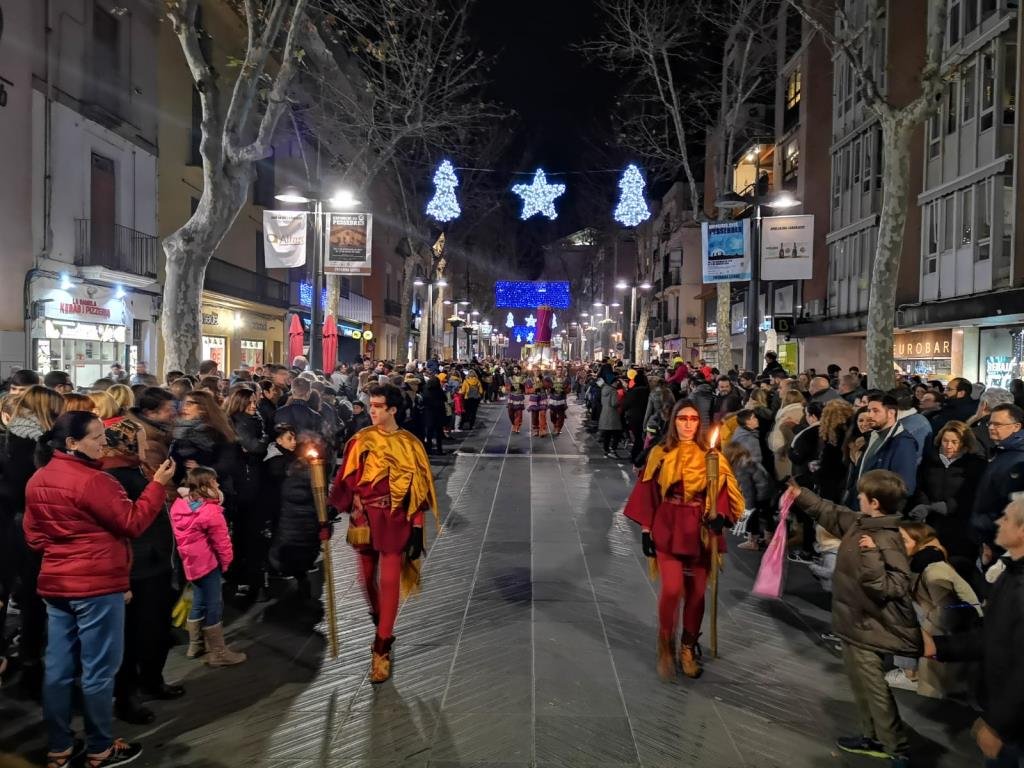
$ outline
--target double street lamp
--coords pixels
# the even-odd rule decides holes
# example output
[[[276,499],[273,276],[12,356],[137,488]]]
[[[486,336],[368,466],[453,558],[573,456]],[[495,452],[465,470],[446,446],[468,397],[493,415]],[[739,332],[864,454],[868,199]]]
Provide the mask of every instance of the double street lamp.
[[[751,235],[751,275],[746,302],[745,352],[744,357],[747,369],[756,373],[760,362],[760,308],[759,301],[761,288],[760,267],[760,247],[763,218],[761,208],[780,209],[792,208],[801,204],[793,195],[785,191],[769,196],[766,185],[760,181],[754,185],[752,195],[742,195],[732,192],[722,196],[716,202],[716,207],[733,210],[753,207],[753,225]]]
[[[425,359],[431,359],[431,348],[433,344],[434,312],[433,290],[436,286],[439,291],[439,296],[442,295],[444,289],[448,284],[443,277],[439,277],[435,280],[428,281],[419,275],[414,278],[413,284],[418,287],[427,286],[427,300],[426,327],[422,332],[426,334],[425,355]]]
[[[324,204],[333,210],[350,210],[362,204],[349,190],[339,190],[331,198],[323,199],[307,194],[295,186],[287,186],[275,195],[275,199],[286,204],[305,205],[313,204],[314,221],[312,287],[312,298],[310,304],[310,340],[307,358],[310,370],[316,370],[322,366],[321,355],[322,350],[316,343],[317,332],[324,320],[321,316],[321,299],[323,291],[322,254],[325,237]]]

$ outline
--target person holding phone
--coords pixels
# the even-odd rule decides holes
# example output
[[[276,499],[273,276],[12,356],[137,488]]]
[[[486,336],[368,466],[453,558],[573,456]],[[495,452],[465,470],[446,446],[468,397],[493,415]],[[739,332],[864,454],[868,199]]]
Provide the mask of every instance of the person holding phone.
[[[112,725],[115,678],[123,658],[125,605],[130,588],[131,550],[128,542],[146,530],[165,506],[166,486],[174,476],[174,461],[163,461],[136,501],[132,501],[115,478],[102,470],[100,463],[107,442],[103,422],[91,412],[71,412],[61,415],[39,439],[37,460],[40,468],[27,483],[24,528],[27,545],[43,557],[37,588],[47,607],[48,631],[43,689],[43,707],[49,741],[48,765],[63,768],[85,752],[85,765],[91,768],[121,765],[139,757],[141,745],[114,738]],[[71,726],[75,680],[80,674],[87,743],[76,743]]]

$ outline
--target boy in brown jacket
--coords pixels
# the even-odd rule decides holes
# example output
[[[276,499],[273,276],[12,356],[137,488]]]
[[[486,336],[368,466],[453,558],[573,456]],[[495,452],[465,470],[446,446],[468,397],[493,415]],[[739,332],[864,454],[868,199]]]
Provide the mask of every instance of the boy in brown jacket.
[[[908,494],[902,477],[887,470],[866,471],[857,484],[860,512],[829,502],[790,481],[795,506],[841,540],[833,580],[833,632],[843,640],[843,661],[859,711],[861,735],[839,738],[835,745],[845,752],[887,758],[894,768],[909,766],[907,733],[885,677],[884,655],[891,654],[919,658],[922,639],[910,596],[911,573],[907,556],[899,531],[900,512]]]

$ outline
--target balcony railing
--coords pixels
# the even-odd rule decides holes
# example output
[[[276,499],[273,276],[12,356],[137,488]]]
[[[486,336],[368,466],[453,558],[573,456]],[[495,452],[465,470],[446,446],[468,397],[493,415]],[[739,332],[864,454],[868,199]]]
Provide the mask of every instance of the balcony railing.
[[[386,316],[397,317],[401,317],[401,303],[391,299],[385,299],[384,304],[384,313]]]
[[[264,273],[248,270],[213,257],[207,268],[203,287],[210,291],[237,298],[266,304],[272,306],[286,308],[290,306],[289,284],[272,279]]]
[[[157,237],[119,225],[95,227],[90,219],[75,219],[75,266],[97,266],[131,274],[153,278],[157,277],[156,268]]]

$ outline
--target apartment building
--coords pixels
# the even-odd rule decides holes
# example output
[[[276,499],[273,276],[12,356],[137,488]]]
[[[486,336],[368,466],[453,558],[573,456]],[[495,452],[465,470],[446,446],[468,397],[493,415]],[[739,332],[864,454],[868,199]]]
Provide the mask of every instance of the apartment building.
[[[54,0],[48,4],[4,1],[0,7],[5,17],[0,57],[3,96],[0,100],[0,129],[8,178],[0,208],[0,253],[7,275],[0,304],[0,357],[4,374],[26,365],[41,371],[65,370],[78,385],[88,385],[105,374],[114,362],[125,364],[154,360],[160,302],[156,263],[157,64],[145,53],[154,47],[159,23],[150,3]]]
[[[701,231],[694,219],[689,184],[676,181],[655,205],[654,215],[637,228],[638,259],[641,265],[640,277],[650,279],[652,299],[645,350],[642,359],[670,359],[678,356],[691,361],[706,355],[702,348],[705,333],[704,308],[702,300]]]
[[[923,164],[921,192],[915,200],[921,211],[919,259],[912,259],[919,268],[920,287],[917,299],[898,311],[897,326],[916,329],[917,343],[897,343],[896,364],[908,371],[943,376],[958,375],[993,386],[1005,386],[1010,378],[1020,376],[1024,339],[1024,259],[1015,230],[1021,205],[1020,172],[1014,159],[1024,139],[1017,110],[1020,69],[1018,3],[1014,0],[943,0],[949,3],[944,56],[958,62],[958,78],[948,84],[939,112],[930,119],[919,155]]]

